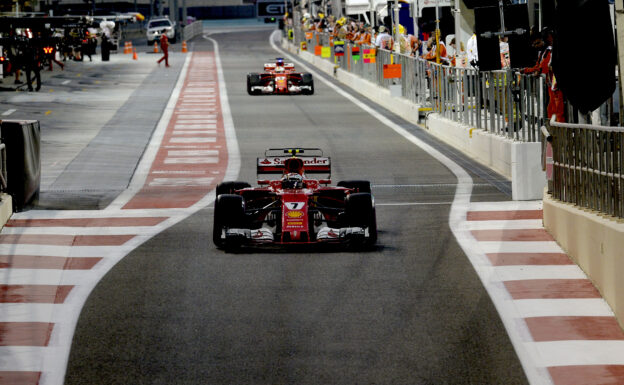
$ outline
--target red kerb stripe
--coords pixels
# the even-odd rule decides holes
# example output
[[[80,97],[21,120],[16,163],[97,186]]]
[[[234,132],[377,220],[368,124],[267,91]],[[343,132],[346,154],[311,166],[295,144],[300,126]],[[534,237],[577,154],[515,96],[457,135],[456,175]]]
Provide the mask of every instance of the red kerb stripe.
[[[62,285],[58,286],[54,285],[0,285],[0,303],[43,303],[58,304],[63,303],[73,287],[69,285]]]
[[[49,342],[50,337],[54,324],[50,323],[34,322],[0,322],[0,346],[47,346]]]
[[[495,229],[493,230],[472,230],[471,232],[478,241],[554,241],[551,235],[543,229]]]
[[[521,265],[570,265],[574,264],[566,254],[562,253],[491,253],[487,255],[493,265],[498,266]]]
[[[0,244],[29,244],[42,245],[65,246],[119,246],[125,244],[128,240],[132,239],[135,235],[75,235],[49,234],[0,234]]]
[[[614,317],[610,316],[555,316],[551,317],[538,317],[524,318],[533,338],[535,342],[550,341],[575,340],[624,340],[624,333]]]
[[[518,220],[539,219],[543,219],[542,210],[518,210],[514,211],[469,211],[467,214],[467,220],[470,221],[503,220]]]
[[[517,300],[522,299],[557,299],[590,298],[601,298],[600,294],[590,281],[586,279],[538,279],[534,280],[526,280],[508,281],[504,282],[505,287],[513,298]]]
[[[624,365],[587,365],[585,366],[567,366],[549,367],[548,369],[555,385],[575,385],[579,384],[590,385],[619,385],[624,384]]]
[[[0,371],[0,384],[21,385],[37,385],[39,382],[41,374],[40,372],[4,371]]]
[[[99,262],[103,258],[97,257],[71,257],[67,258],[63,257],[45,256],[19,255],[2,255],[0,258],[0,268],[42,269],[82,270],[89,270]]]
[[[142,226],[153,226],[159,224],[169,218],[163,217],[125,217],[123,218],[76,218],[54,219],[33,219],[11,220],[5,225],[8,227],[119,227]]]

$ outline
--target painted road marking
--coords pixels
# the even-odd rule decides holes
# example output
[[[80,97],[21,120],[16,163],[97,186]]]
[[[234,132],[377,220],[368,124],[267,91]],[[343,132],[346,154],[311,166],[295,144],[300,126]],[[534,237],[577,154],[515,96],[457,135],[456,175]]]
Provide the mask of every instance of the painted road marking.
[[[215,164],[219,162],[219,157],[183,157],[181,158],[166,158],[163,164]]]
[[[3,116],[7,116],[10,115],[16,111],[16,109],[9,109],[2,113]]]
[[[171,143],[212,143],[216,142],[216,138],[210,138],[192,137],[188,138],[184,137],[173,137],[168,141]]]
[[[165,186],[169,187],[198,186],[207,186],[212,184],[214,178],[210,177],[200,177],[198,178],[154,178],[149,184],[149,186]]]
[[[168,152],[168,156],[217,156],[219,152],[218,150],[169,150]]]
[[[64,81],[60,84],[66,85],[70,83],[72,81],[70,80],[66,80]]]

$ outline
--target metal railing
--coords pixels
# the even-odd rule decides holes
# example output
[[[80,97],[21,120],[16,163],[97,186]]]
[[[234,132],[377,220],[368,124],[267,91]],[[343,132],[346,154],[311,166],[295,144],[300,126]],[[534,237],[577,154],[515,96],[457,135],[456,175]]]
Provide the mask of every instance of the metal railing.
[[[550,135],[552,146],[552,158],[553,169],[552,194],[555,199],[600,212],[618,218],[624,218],[624,128],[562,123],[555,122],[554,118],[547,124],[544,136]]]
[[[7,159],[6,146],[4,143],[0,143],[0,192],[3,192],[7,191]]]
[[[426,110],[436,111],[448,119],[518,141],[533,142],[540,142],[540,127],[545,124],[547,114],[544,95],[548,95],[544,77],[523,74],[509,70],[480,72],[473,68],[463,68],[427,62],[423,59],[382,49],[376,49],[376,64],[364,63],[363,56],[364,50],[372,47],[345,43],[344,56],[335,57],[332,48],[327,59],[331,61],[344,70],[359,76],[384,88],[388,88],[392,85],[401,85],[402,96]],[[306,42],[308,52],[315,53],[316,46],[329,47],[333,44],[328,33],[309,32],[307,36],[300,26],[295,26],[292,43],[301,48],[301,42]],[[385,79],[383,75],[384,64],[402,64],[402,77],[398,79]],[[360,57],[355,59],[352,53],[355,46],[359,47]]]
[[[198,35],[199,35],[203,33],[203,22],[201,21],[196,21],[192,23],[187,25],[183,28],[182,35],[182,40],[189,40]]]

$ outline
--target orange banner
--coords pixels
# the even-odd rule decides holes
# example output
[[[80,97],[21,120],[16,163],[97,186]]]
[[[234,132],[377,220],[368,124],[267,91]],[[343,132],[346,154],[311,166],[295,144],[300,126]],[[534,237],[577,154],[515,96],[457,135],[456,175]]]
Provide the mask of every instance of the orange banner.
[[[317,56],[321,56],[322,52],[322,46],[318,45],[315,46],[315,50],[314,54]]]
[[[399,78],[401,78],[402,71],[401,66],[401,64],[386,64],[388,65],[383,65],[383,75],[384,79]]]
[[[305,35],[307,40],[310,40],[314,38],[314,33],[312,32],[306,32]]]

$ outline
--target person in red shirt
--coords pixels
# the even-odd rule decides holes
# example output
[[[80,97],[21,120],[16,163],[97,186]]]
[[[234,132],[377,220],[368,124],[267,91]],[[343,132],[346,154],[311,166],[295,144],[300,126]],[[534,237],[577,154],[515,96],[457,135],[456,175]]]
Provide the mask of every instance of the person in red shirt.
[[[164,32],[161,36],[160,41],[160,46],[163,53],[163,57],[157,61],[159,65],[164,59],[166,67],[169,67],[168,60],[168,45],[169,47],[168,39],[165,33]]]
[[[534,46],[539,49],[543,49],[535,66],[522,70],[526,74],[534,74],[538,75],[542,74],[546,76],[546,82],[548,87],[549,99],[547,110],[547,114],[549,119],[555,114],[557,122],[565,122],[565,110],[564,97],[562,91],[558,88],[551,64],[552,58],[553,32],[548,29],[543,29],[541,39],[535,39]]]

